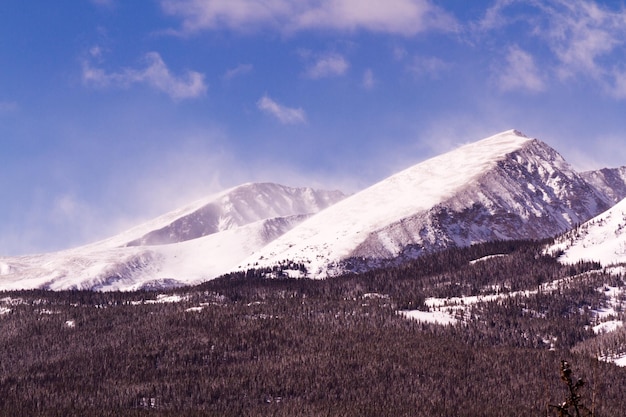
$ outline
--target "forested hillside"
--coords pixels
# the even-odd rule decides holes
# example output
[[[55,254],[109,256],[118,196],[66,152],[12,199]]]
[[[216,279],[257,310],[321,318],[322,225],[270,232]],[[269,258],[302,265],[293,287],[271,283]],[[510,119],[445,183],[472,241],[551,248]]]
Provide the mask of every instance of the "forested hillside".
[[[598,311],[612,302],[602,288],[624,288],[623,278],[604,274],[596,263],[583,263],[565,267],[543,253],[540,242],[497,242],[425,256],[404,266],[319,281],[281,277],[280,267],[270,272],[277,278],[267,279],[268,270],[230,275],[198,286],[165,293],[147,292],[122,293],[26,291],[0,294],[0,416],[340,416],[545,416],[551,404],[560,404],[567,394],[558,372],[564,358],[583,379],[582,400],[597,416],[620,416],[626,408],[626,369],[593,358],[611,343],[619,350],[619,332],[598,336],[591,329],[598,319]],[[429,300],[480,295],[485,298],[454,310],[457,324],[446,326],[407,319],[400,310],[428,308]],[[625,319],[620,311],[613,319]]]

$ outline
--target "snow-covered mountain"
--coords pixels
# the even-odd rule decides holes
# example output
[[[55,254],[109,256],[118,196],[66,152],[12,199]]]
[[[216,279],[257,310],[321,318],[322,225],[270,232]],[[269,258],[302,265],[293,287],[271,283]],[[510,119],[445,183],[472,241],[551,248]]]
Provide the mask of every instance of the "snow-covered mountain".
[[[358,270],[374,265],[385,259],[415,257],[424,252],[498,239],[538,239],[559,234],[607,209],[613,204],[612,197],[590,185],[554,150],[544,143],[527,137],[517,131],[511,130],[459,148],[416,165],[341,201],[299,225],[257,252],[242,265],[244,269],[252,266],[267,267],[288,262],[303,263],[311,277],[331,276],[351,269]]]
[[[62,252],[0,259],[0,289],[51,288],[128,289],[198,283],[232,271],[279,266],[289,273],[321,278],[347,271],[360,271],[372,267],[416,257],[423,253],[498,239],[537,239],[560,234],[606,210],[626,195],[626,169],[604,170],[579,174],[553,149],[544,143],[511,130],[465,146],[415,165],[349,197],[339,192],[291,188],[274,184],[246,184],[203,199],[106,240]]]
[[[165,226],[158,228],[154,228],[154,224],[150,224],[150,231],[138,238],[128,242],[127,246],[155,245],[175,243],[190,240],[243,226],[260,220],[315,213],[345,197],[340,191],[317,191],[310,188],[293,188],[271,183],[245,184],[222,193],[219,197],[207,202],[201,201],[198,205],[186,210],[173,221],[166,219]]]
[[[599,170],[583,172],[581,175],[586,181],[601,193],[611,198],[614,203],[617,203],[626,197],[626,166],[616,168],[604,168]]]
[[[150,286],[168,286],[197,283],[230,272],[245,258],[311,215],[344,198],[342,192],[313,190],[309,188],[293,188],[275,184],[263,183],[242,185],[198,201],[103,241],[77,248],[54,253],[15,257],[0,257],[0,289],[48,288],[58,290],[62,289],[85,288],[105,290],[122,289],[126,290]]]
[[[561,236],[548,249],[548,253],[561,254],[559,261],[566,263],[576,263],[580,261],[599,261],[603,266],[626,265],[626,198],[610,209]]]

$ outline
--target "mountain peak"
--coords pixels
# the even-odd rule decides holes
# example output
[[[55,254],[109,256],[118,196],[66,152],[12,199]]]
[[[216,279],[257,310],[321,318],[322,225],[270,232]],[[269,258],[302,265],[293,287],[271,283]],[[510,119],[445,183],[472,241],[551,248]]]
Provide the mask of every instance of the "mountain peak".
[[[496,239],[540,239],[565,231],[575,223],[588,219],[607,207],[606,202],[596,195],[587,184],[552,148],[515,130],[508,130],[481,140],[464,145],[449,152],[422,162],[392,176],[330,207],[291,230],[248,259],[243,268],[257,265],[264,267],[292,261],[306,265],[310,276],[319,277],[338,274],[352,268],[348,264],[357,265],[353,270],[360,270],[359,264],[374,265],[378,262],[403,257],[416,257],[423,253],[453,246],[464,246]]]
[[[516,129],[511,129],[500,133],[503,134],[514,135],[528,138],[528,136],[522,132]]]
[[[495,145],[495,144],[504,145],[508,144],[514,146],[519,145],[531,140],[531,138],[520,131],[515,129],[511,129],[496,134],[478,141],[470,143],[470,145],[488,145],[486,144]]]
[[[104,241],[58,253],[12,258],[0,258],[0,289],[47,288],[135,289],[147,285],[177,285],[200,282],[239,269],[276,267],[289,275],[322,278],[348,271],[359,272],[375,267],[397,264],[429,252],[496,240],[519,239],[539,239],[559,234],[609,208],[619,196],[626,195],[626,170],[588,173],[589,180],[576,172],[551,146],[511,129],[465,145],[412,166],[344,199],[340,192],[288,187],[270,183],[246,183],[200,200]]]
[[[60,289],[86,288],[103,290],[136,289],[146,285],[181,285],[185,283],[195,283],[227,273],[236,267],[241,260],[315,213],[345,197],[341,192],[289,187],[271,183],[246,183],[209,196],[105,240],[81,247],[54,253],[8,258],[0,257],[0,289],[37,288]]]

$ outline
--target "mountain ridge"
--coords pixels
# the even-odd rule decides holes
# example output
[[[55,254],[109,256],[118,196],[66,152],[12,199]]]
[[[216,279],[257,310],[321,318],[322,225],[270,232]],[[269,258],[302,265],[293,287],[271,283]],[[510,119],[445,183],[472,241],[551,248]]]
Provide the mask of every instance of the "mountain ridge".
[[[55,289],[86,288],[108,290],[195,284],[230,272],[259,268],[279,270],[292,276],[323,278],[347,272],[359,272],[391,262],[399,263],[430,252],[495,240],[540,239],[560,234],[608,209],[617,199],[626,197],[626,169],[608,169],[578,173],[551,147],[516,130],[508,130],[416,164],[348,197],[339,192],[290,187],[269,183],[247,183],[204,198],[103,241],[61,252],[19,257],[0,257],[0,289],[40,288]]]
[[[410,259],[426,252],[498,239],[539,239],[559,234],[611,207],[610,198],[589,185],[554,149],[515,130],[509,130],[425,161],[392,176],[340,202],[288,232],[249,259],[242,269],[256,265],[267,267],[284,263],[288,260],[306,265],[310,277],[333,276],[350,270],[343,261],[361,259],[365,269],[380,262],[400,255]],[[369,229],[362,229],[354,217],[367,219]],[[368,201],[374,201],[375,208],[365,209]],[[334,225],[329,229],[323,227],[325,223]]]
[[[616,203],[626,197],[626,166],[615,168],[604,168],[597,170],[581,172],[581,175],[586,181],[600,192],[608,196]]]
[[[270,183],[246,183],[196,201],[179,209],[170,212],[107,239],[87,245],[58,252],[14,257],[0,257],[0,288],[8,290],[38,288],[57,290],[68,289],[131,290],[149,286],[176,286],[199,283],[230,271],[245,257],[316,212],[345,197],[342,192],[289,187]],[[160,244],[132,244],[155,231],[168,230],[167,226],[193,217],[199,223],[205,222],[220,225],[220,230],[201,229],[201,236],[190,238],[189,233],[169,234],[170,242],[156,242]],[[229,204],[216,209],[220,202]],[[242,213],[237,211],[237,207],[247,209]],[[280,207],[271,203],[281,201]],[[258,195],[265,195],[264,199],[258,199]]]

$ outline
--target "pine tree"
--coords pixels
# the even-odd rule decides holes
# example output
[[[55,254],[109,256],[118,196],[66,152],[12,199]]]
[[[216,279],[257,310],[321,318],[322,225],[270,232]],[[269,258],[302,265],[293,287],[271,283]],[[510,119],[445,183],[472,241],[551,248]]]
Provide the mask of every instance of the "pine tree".
[[[581,402],[582,395],[578,392],[585,384],[584,379],[578,378],[575,383],[570,365],[567,361],[561,359],[561,379],[567,387],[567,395],[565,401],[558,405],[550,405],[550,408],[555,409],[559,417],[593,417],[593,413],[585,406]]]

